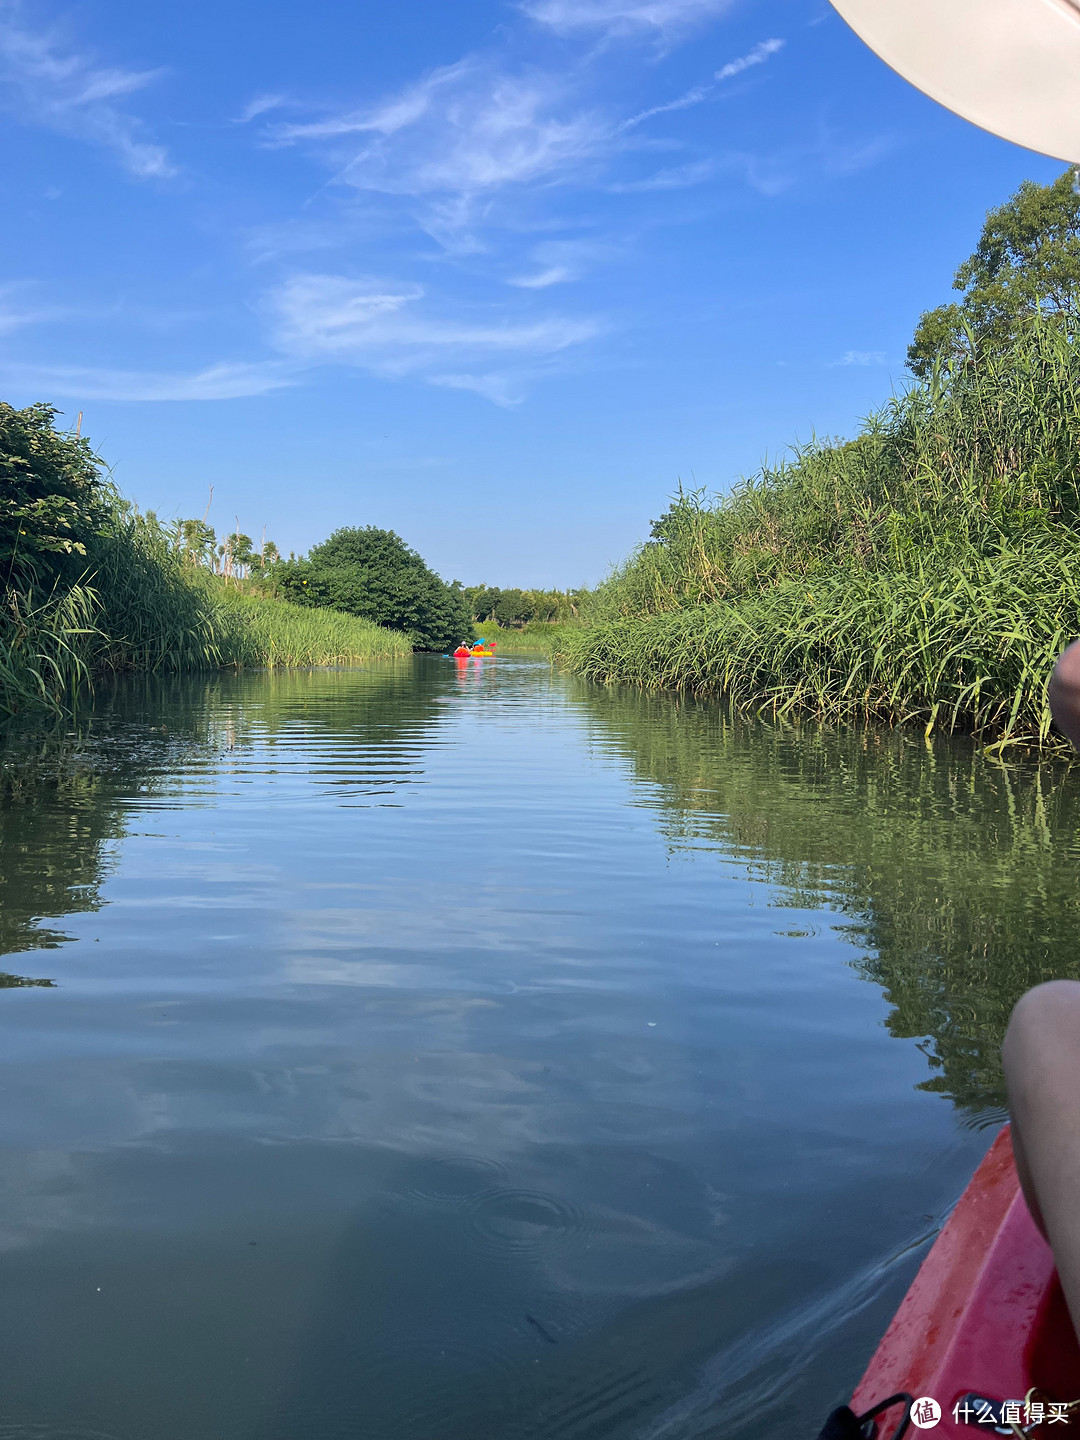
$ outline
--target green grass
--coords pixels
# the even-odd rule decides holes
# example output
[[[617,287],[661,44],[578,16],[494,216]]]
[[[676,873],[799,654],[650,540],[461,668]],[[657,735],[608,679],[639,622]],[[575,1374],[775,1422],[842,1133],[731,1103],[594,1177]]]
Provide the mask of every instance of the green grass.
[[[97,594],[86,586],[74,586],[59,595],[49,594],[42,598],[34,594],[9,591],[0,630],[0,716],[11,715],[23,709],[41,707],[59,713],[89,681],[91,672],[89,656],[98,637],[95,621],[99,606]]]
[[[477,634],[496,641],[498,652],[504,654],[551,654],[562,642],[565,636],[580,627],[579,622],[550,622],[536,621],[528,622],[521,628],[500,626],[497,621],[474,622]]]
[[[78,695],[89,691],[95,676],[123,672],[186,673],[225,668],[340,665],[409,655],[412,647],[406,636],[339,612],[297,606],[265,596],[243,592],[180,562],[154,517],[120,511],[107,533],[97,537],[80,582],[39,594],[8,589],[0,622],[0,718],[38,707],[61,714],[71,709]]]
[[[593,680],[725,695],[744,708],[777,716],[797,714],[969,730],[990,741],[1045,743],[1050,733],[1044,686],[1054,658],[1080,627],[1080,352],[1049,325],[1036,327],[1009,351],[964,365],[891,401],[852,442],[811,445],[711,506],[697,496],[681,496],[653,530],[653,536],[595,593],[588,627],[559,638],[558,651],[570,668]]]
[[[221,615],[231,627],[232,663],[269,668],[282,667],[306,667],[354,663],[375,659],[404,658],[412,653],[411,643],[404,634],[377,626],[369,621],[329,609],[301,607],[271,597],[225,590],[217,598]]]

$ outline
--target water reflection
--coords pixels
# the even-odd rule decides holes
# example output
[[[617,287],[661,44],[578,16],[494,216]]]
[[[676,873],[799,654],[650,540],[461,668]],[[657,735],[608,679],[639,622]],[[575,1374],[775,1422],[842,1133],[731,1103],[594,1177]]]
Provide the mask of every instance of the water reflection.
[[[393,800],[397,785],[420,779],[416,747],[421,736],[429,746],[441,713],[436,699],[415,684],[409,667],[384,666],[370,671],[281,672],[239,676],[128,678],[99,686],[93,711],[80,716],[77,724],[40,730],[28,723],[8,729],[0,740],[0,954],[55,948],[71,936],[41,920],[94,911],[101,905],[101,885],[112,871],[113,846],[148,809],[197,804],[200,791],[209,803],[231,785],[243,783],[247,767],[260,775],[316,777],[338,803],[367,804]],[[11,975],[2,985],[48,983]]]
[[[639,802],[652,810],[674,853],[711,848],[723,859],[737,857],[774,891],[773,904],[804,910],[828,908],[847,918],[842,929],[859,952],[858,973],[882,987],[889,1003],[888,1028],[898,1038],[919,1038],[933,1074],[920,1085],[987,1119],[996,1117],[1005,1101],[998,1051],[1012,1005],[1027,988],[1049,978],[1080,976],[1080,791],[1076,772],[1059,763],[992,760],[967,742],[939,737],[927,743],[918,732],[780,727],[734,719],[716,705],[578,686],[574,696],[647,787]]]
[[[54,948],[67,938],[63,931],[42,924],[40,918],[95,908],[105,865],[105,844],[123,828],[122,810],[91,763],[85,763],[77,736],[59,732],[42,737],[30,733],[9,736],[0,754],[0,951],[9,955],[32,949]]]
[[[22,988],[31,987],[52,988],[56,983],[52,979],[40,977],[36,978],[18,975],[7,972],[0,972],[0,988]]]
[[[807,1432],[856,1377],[925,1243],[986,1144],[935,1091],[984,1122],[1000,1101],[995,1042],[1014,994],[1046,973],[1071,973],[1076,859],[1074,781],[1053,770],[995,768],[964,746],[733,724],[713,708],[579,687],[529,659],[467,668],[427,659],[371,671],[118,683],[79,730],[9,736],[0,750],[2,921],[9,982],[0,1009],[0,1347],[7,1358],[0,1435],[227,1440],[513,1440],[731,1436],[771,1440]]]

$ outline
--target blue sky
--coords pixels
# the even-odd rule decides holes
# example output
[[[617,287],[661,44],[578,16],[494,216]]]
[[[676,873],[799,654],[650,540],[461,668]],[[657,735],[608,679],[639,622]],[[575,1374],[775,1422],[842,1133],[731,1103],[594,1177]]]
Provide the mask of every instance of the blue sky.
[[[1047,181],[1061,166],[982,133],[915,92],[869,52],[823,0],[284,0],[158,0],[0,1],[1,127],[0,396],[17,405],[47,399],[84,425],[126,493],[165,516],[202,514],[213,485],[211,521],[301,551],[343,523],[394,527],[447,578],[522,585],[592,583],[640,539],[679,481],[721,490],[793,441],[850,432],[903,379],[905,347],[921,310],[946,299],[953,269],[973,246],[983,214],[1026,177]]]

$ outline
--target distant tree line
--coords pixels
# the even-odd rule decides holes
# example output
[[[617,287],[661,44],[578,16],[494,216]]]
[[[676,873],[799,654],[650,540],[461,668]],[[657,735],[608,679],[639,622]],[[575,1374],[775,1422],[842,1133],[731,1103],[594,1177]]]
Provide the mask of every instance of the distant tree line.
[[[306,555],[282,557],[276,544],[264,537],[258,548],[239,528],[220,538],[205,518],[177,520],[172,531],[172,543],[184,562],[230,581],[256,581],[260,588],[300,606],[338,610],[406,634],[416,650],[445,650],[473,637],[472,623],[460,581],[448,585],[395,532],[372,527],[342,527]]]
[[[174,546],[185,562],[208,570],[227,579],[268,578],[282,558],[274,541],[263,538],[257,550],[251,537],[236,530],[224,536],[219,543],[215,529],[204,520],[187,519],[176,521],[171,532]]]
[[[492,621],[504,627],[519,627],[531,621],[554,622],[568,621],[578,616],[584,594],[583,590],[546,590],[492,587],[481,585],[460,587],[473,622],[481,624]]]
[[[339,610],[407,634],[417,650],[446,650],[473,636],[475,625],[494,622],[506,628],[519,628],[530,622],[564,622],[578,617],[585,593],[582,589],[549,590],[446,583],[395,532],[374,527],[342,527],[306,555],[282,557],[275,543],[264,536],[259,547],[238,528],[220,538],[205,518],[177,520],[172,531],[173,545],[183,561],[229,581],[253,581],[295,604]]]

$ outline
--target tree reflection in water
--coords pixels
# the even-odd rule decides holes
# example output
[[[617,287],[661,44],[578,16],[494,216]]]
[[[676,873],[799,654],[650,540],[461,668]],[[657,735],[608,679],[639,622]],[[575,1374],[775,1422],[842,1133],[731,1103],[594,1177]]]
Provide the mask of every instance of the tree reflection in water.
[[[29,723],[9,728],[0,739],[0,956],[58,947],[71,938],[55,921],[101,908],[101,886],[112,870],[113,843],[127,834],[132,814],[182,794],[187,808],[199,801],[193,793],[229,764],[231,754],[257,741],[272,752],[280,729],[292,725],[332,732],[376,752],[400,748],[401,735],[439,723],[443,714],[431,690],[416,686],[408,661],[364,670],[292,671],[178,678],[128,677],[99,688],[93,707],[76,721],[42,730]],[[0,987],[53,984],[52,980],[0,974]],[[325,783],[338,787],[350,784],[348,766]]]
[[[988,758],[966,740],[935,738],[925,744],[920,732],[780,726],[734,718],[719,705],[565,682],[604,751],[628,760],[639,783],[639,803],[651,811],[673,850],[709,848],[772,886],[777,906],[829,907],[859,953],[854,967],[886,992],[891,1033],[919,1040],[932,1072],[923,1087],[943,1094],[981,1123],[997,1116],[1004,1101],[998,1049],[1011,1006],[1026,988],[1048,978],[1080,975],[1080,781],[1062,762]],[[8,732],[0,746],[0,955],[54,948],[68,939],[58,920],[99,908],[115,842],[124,835],[133,812],[183,793],[189,807],[196,789],[253,740],[271,749],[283,728],[294,725],[354,736],[366,751],[400,755],[402,736],[420,736],[443,720],[437,688],[417,684],[409,666],[365,673],[335,672],[127,681],[99,694],[94,710],[80,726]],[[0,975],[0,988],[53,983],[21,974],[22,965]],[[353,783],[343,769],[324,783],[337,788]]]
[[[998,1119],[1005,1100],[998,1051],[1011,1008],[1024,989],[1052,977],[1080,977],[1080,772],[1066,764],[1021,757],[989,758],[965,739],[923,739],[922,732],[770,725],[735,717],[714,703],[580,685],[574,693],[610,748],[629,759],[643,790],[640,803],[652,810],[673,849],[712,848],[745,864],[748,873],[774,886],[777,906],[830,907],[861,956],[852,962],[866,979],[881,986],[891,1007],[886,1024],[896,1037],[918,1038],[933,1073],[921,1087],[944,1094],[980,1124]]]

